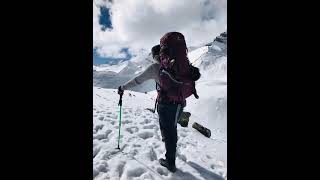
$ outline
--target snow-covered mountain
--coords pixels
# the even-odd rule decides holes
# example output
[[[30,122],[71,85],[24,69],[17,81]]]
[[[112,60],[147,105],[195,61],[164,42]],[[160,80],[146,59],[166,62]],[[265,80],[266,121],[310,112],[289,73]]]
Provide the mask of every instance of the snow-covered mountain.
[[[153,61],[151,55],[151,53],[147,56],[138,57],[144,60],[139,60],[121,61],[117,64],[111,65],[107,64],[95,65],[93,67],[93,85],[97,87],[108,88],[113,88],[113,89],[117,88],[121,85],[133,78],[142,72],[146,68],[150,65],[151,65]],[[133,90],[140,92],[146,92],[151,91],[155,89],[155,85],[154,81],[151,80],[146,82],[141,85],[134,88]]]
[[[187,99],[187,105],[185,110],[192,113],[191,119],[204,125],[212,131],[212,138],[216,138],[220,139],[227,140],[227,34],[228,33],[224,32],[213,41],[210,45],[202,47],[190,52],[188,55],[190,60],[195,66],[199,67],[202,75],[200,79],[196,83],[196,88],[200,99],[196,99],[192,96]],[[222,41],[217,40],[219,37]],[[226,152],[226,145],[224,149]],[[226,155],[224,158],[226,159]]]
[[[96,66],[94,73],[94,81],[93,104],[94,108],[93,121],[94,126],[93,135],[93,150],[94,152],[93,163],[94,180],[111,179],[118,179],[122,180],[131,179],[171,179],[175,180],[196,179],[205,180],[209,179],[216,180],[220,180],[227,179],[227,33],[225,32],[206,45],[189,51],[188,55],[189,59],[195,66],[199,67],[202,75],[200,79],[196,82],[196,87],[200,98],[196,99],[192,96],[187,99],[187,105],[184,111],[189,111],[191,115],[188,127],[181,127],[178,123],[178,132],[177,155],[176,165],[179,170],[175,173],[171,173],[165,168],[158,163],[158,159],[164,157],[165,151],[164,143],[161,140],[158,117],[157,113],[152,113],[145,108],[153,108],[156,95],[154,88],[154,82],[150,81],[144,84],[137,89],[140,92],[134,91],[125,91],[123,102],[120,145],[121,151],[117,150],[119,123],[119,113],[117,87],[140,73],[151,63],[151,56],[146,57],[147,60],[121,62],[114,66],[107,65]],[[207,138],[191,127],[194,121],[205,126],[211,130],[211,137]],[[147,94],[141,92],[149,91]]]
[[[116,88],[138,75],[153,62],[151,55],[150,53],[146,56],[140,56],[139,58],[143,60],[120,61],[119,63],[110,65],[110,64],[93,65],[93,85],[97,87],[108,88]],[[212,59],[216,59],[222,56],[226,56],[227,52],[227,32],[222,33],[211,42],[202,47],[198,48],[194,47],[190,47],[188,55],[191,63],[195,61],[194,65],[201,68],[201,73],[203,73],[207,70],[211,68],[210,64],[214,64]],[[155,90],[155,84],[153,80],[150,80],[135,88],[132,90],[139,92],[147,92]]]

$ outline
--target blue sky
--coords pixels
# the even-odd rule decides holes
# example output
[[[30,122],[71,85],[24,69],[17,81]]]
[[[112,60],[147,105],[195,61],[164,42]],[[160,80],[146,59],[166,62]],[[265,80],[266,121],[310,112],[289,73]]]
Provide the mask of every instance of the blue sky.
[[[128,60],[132,57],[127,48],[123,48],[121,52],[125,52],[127,56],[125,57],[127,58],[116,58],[108,57],[108,58],[100,56],[97,52],[96,49],[93,49],[93,64],[99,64],[112,63],[116,62],[120,60]],[[101,26],[101,30],[104,31],[109,28],[112,29],[112,24],[110,18],[110,13],[108,8],[104,6],[100,7],[100,12],[101,14],[99,18],[99,23]]]
[[[98,65],[96,64],[101,64],[112,63],[122,60],[128,60],[132,57],[130,53],[129,53],[127,48],[125,48],[121,51],[124,52],[125,52],[127,56],[126,58],[111,58],[107,57],[109,58],[99,56],[99,55],[96,50],[97,49],[93,49],[93,64]]]
[[[102,6],[101,8],[100,6],[100,11],[101,15],[99,19],[99,22],[102,26],[102,30],[105,30],[107,28],[112,28],[112,26],[110,18],[110,13],[108,8],[104,6]]]
[[[159,40],[166,32],[175,31],[181,32],[185,35],[187,46],[192,46],[197,47],[212,41],[218,35],[226,30],[227,24],[227,0],[206,0],[202,1],[186,0],[182,1],[163,0],[159,1],[141,0],[123,0],[119,1],[105,0],[93,0],[93,64],[107,63],[122,60],[129,60],[135,56],[137,60],[143,59],[148,53],[154,45],[159,44]]]

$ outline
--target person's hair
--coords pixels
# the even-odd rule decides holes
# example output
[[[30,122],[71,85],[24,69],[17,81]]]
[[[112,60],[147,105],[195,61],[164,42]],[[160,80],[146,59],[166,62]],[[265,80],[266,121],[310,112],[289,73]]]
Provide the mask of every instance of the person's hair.
[[[161,49],[159,44],[154,46],[153,46],[151,50],[152,54],[152,56],[153,60],[157,63],[160,63],[160,55],[159,57],[160,53],[160,49]]]
[[[160,54],[160,45],[159,44],[154,46],[153,46],[151,50],[152,54],[153,59],[155,56]]]
[[[159,55],[155,55],[153,58],[153,59],[156,63],[160,63],[160,56]]]

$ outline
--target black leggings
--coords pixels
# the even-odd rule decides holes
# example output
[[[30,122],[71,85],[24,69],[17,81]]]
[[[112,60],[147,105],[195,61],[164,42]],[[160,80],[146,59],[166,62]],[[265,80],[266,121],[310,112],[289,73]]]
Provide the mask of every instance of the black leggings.
[[[160,127],[161,133],[165,142],[166,154],[165,156],[169,163],[175,163],[176,152],[177,134],[177,122],[183,110],[183,107],[179,104],[166,104],[159,102],[157,110],[158,110]]]

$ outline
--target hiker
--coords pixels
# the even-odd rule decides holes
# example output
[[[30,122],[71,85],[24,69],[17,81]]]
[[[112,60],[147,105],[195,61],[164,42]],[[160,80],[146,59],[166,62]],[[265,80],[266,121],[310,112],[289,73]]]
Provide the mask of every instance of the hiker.
[[[199,69],[191,65],[187,57],[187,48],[184,37],[180,32],[169,32],[160,39],[160,44],[155,46],[151,49],[154,62],[141,74],[118,88],[118,94],[123,94],[123,91],[129,89],[146,81],[153,78],[156,82],[156,87],[158,94],[156,102],[157,111],[159,116],[160,131],[164,142],[165,142],[166,154],[165,153],[166,159],[159,159],[159,163],[170,171],[175,173],[176,169],[175,163],[176,155],[177,133],[177,122],[186,104],[186,98],[193,94],[197,98],[199,98],[196,92],[194,81],[198,80],[200,77]]]

